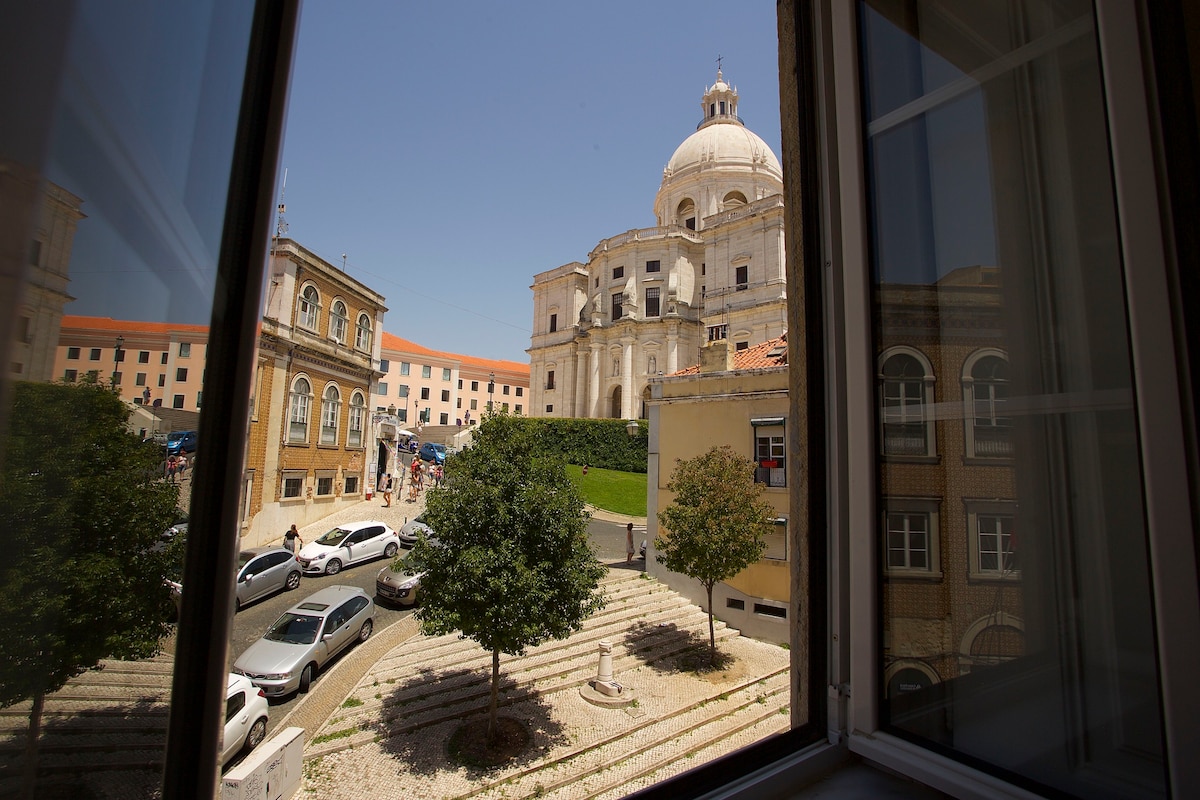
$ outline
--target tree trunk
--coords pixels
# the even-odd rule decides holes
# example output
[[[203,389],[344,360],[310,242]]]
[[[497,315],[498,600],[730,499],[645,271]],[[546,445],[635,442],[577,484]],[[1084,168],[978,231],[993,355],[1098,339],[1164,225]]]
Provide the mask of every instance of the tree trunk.
[[[495,648],[492,653],[492,673],[487,738],[488,744],[494,744],[496,739],[497,729],[498,684],[499,680],[499,661],[500,651]]]
[[[25,751],[23,783],[23,796],[28,800],[32,800],[36,795],[36,789],[38,770],[38,752],[41,720],[44,706],[44,692],[39,691],[34,696],[29,718],[29,726]]]
[[[708,617],[710,640],[710,664],[715,665],[716,661],[715,639],[712,598],[713,586],[711,583],[706,586],[707,595]]]

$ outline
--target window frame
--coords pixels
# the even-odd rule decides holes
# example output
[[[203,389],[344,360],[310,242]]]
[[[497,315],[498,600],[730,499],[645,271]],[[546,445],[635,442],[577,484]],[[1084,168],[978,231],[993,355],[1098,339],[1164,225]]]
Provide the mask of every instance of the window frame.
[[[285,437],[285,444],[308,444],[313,400],[312,387],[312,381],[305,375],[301,374],[294,377],[289,386],[289,396],[287,422],[287,429]],[[298,391],[301,382],[307,387],[307,391]]]
[[[360,312],[356,321],[356,326],[355,349],[364,352],[371,352],[373,345],[373,329],[369,315],[365,312]]]
[[[356,388],[352,393],[348,411],[346,447],[350,449],[360,449],[364,447],[364,422],[366,415],[366,402],[363,392]]]
[[[319,329],[320,311],[320,293],[314,283],[306,282],[301,287],[297,295],[296,318],[297,327],[302,328],[312,333],[317,333]]]
[[[333,341],[341,345],[345,345],[349,322],[348,309],[344,301],[336,297],[330,307],[328,336]],[[382,371],[387,370],[381,366]]]
[[[318,439],[318,445],[327,447],[339,445],[339,434],[340,412],[342,403],[340,386],[332,382],[327,384],[321,395],[320,429]]]

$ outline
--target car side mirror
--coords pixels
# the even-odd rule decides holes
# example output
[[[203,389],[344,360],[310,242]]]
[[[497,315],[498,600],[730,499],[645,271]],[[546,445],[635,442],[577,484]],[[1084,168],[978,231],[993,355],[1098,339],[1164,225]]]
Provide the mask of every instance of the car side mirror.
[[[322,641],[327,641],[332,639],[333,638],[333,634],[331,633],[327,633],[322,636]]]

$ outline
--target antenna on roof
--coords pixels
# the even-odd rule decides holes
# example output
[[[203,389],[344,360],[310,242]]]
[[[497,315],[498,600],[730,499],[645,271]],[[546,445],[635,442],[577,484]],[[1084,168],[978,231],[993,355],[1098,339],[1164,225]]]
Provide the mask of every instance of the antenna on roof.
[[[277,207],[276,239],[285,236],[289,228],[288,224],[285,219],[286,206],[284,202],[286,191],[287,168],[286,167],[281,192],[280,201]]]

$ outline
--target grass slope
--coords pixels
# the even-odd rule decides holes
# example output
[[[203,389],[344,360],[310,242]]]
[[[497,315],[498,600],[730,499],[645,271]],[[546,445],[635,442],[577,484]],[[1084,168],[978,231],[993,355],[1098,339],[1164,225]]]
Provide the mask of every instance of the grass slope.
[[[580,489],[587,503],[598,508],[625,515],[641,517],[646,516],[647,482],[647,474],[625,472],[589,467],[587,476],[582,475],[582,467],[575,465],[567,465],[568,474]]]

